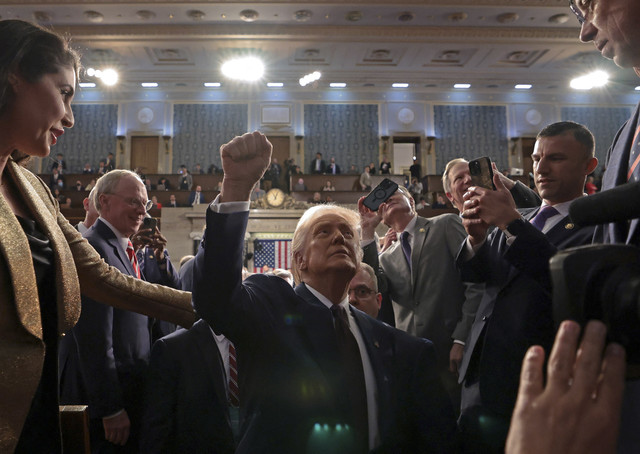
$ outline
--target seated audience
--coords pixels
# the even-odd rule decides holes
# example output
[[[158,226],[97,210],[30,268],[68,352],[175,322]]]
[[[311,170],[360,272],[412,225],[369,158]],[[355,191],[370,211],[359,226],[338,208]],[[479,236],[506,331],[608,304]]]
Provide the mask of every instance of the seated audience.
[[[161,177],[158,181],[156,190],[163,190],[167,191],[172,189],[171,185],[169,181],[166,177]]]
[[[155,195],[151,197],[152,205],[151,209],[162,209],[162,204],[158,202],[158,200],[156,196]]]
[[[333,184],[330,180],[328,180],[322,189],[322,191],[334,191],[336,190],[334,185]]]
[[[88,191],[92,190],[95,186],[96,182],[96,179],[94,178],[92,179],[91,179],[89,183],[85,186],[85,190]]]
[[[56,171],[60,174],[62,174],[66,172],[67,168],[66,162],[63,157],[62,153],[57,153],[56,156],[51,165],[51,169],[52,173]]]
[[[384,156],[379,168],[381,176],[382,175],[389,175],[392,167],[386,156]]]
[[[340,167],[336,162],[334,157],[330,157],[330,162],[326,169],[326,173],[336,175],[341,173],[341,171]]]
[[[432,208],[437,209],[443,209],[448,208],[446,201],[444,197],[441,193],[437,193],[437,201],[432,204]]]
[[[189,196],[188,203],[189,206],[195,206],[199,204],[203,204],[205,203],[205,199],[203,194],[202,193],[202,189],[200,185],[197,185],[194,191],[191,192]]]
[[[90,174],[94,173],[94,169],[91,167],[90,163],[85,163],[83,169],[82,173],[85,174]]]
[[[303,178],[299,178],[295,184],[294,183],[293,190],[296,191],[307,191],[307,188]]]
[[[85,189],[83,186],[81,181],[79,180],[77,180],[75,185],[73,189],[79,192],[85,191]]]
[[[326,202],[323,200],[320,192],[314,192],[314,193],[311,199],[309,199],[308,203],[317,204],[321,204]]]
[[[177,202],[175,194],[171,194],[169,198],[169,202],[168,207],[173,208],[179,207],[180,206]]]

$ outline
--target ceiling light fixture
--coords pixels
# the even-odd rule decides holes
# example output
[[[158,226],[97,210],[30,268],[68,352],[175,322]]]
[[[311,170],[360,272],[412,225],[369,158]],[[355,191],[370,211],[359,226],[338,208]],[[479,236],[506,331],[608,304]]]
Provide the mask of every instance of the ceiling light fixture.
[[[144,88],[154,88],[158,87],[158,83],[154,82],[144,82],[140,85]]]
[[[393,83],[392,86],[394,88],[408,88],[409,86],[409,84],[407,83]]]
[[[591,73],[580,77],[572,79],[570,83],[570,87],[577,90],[589,90],[593,88],[597,88],[605,86],[608,82],[609,76],[606,72],[602,71],[595,71]]]
[[[274,88],[280,88],[284,86],[284,83],[280,82],[269,82],[268,84],[267,82],[267,87]]]
[[[314,71],[313,73],[310,73],[306,75],[299,79],[299,84],[303,87],[307,85],[320,79],[322,74],[318,71]]]
[[[82,88],[95,88],[96,86],[96,84],[92,82],[80,82],[79,85]]]
[[[516,84],[515,87],[515,89],[522,90],[527,90],[532,88],[532,85],[530,84]]]
[[[96,71],[96,77],[100,78],[105,85],[111,86],[115,85],[118,81],[119,77],[118,73],[112,68],[108,68],[101,71],[100,70]]]
[[[467,83],[456,83],[455,85],[454,83],[454,88],[459,89],[467,89],[471,87],[471,84]]]
[[[217,82],[206,82],[202,85],[204,85],[204,87],[220,87],[221,85],[221,83]]]
[[[261,60],[256,57],[244,57],[227,61],[222,65],[221,72],[228,78],[235,80],[248,82],[257,81],[263,77],[265,68]]]
[[[348,85],[347,84],[342,82],[340,83],[330,83],[330,87],[333,88],[344,88]]]

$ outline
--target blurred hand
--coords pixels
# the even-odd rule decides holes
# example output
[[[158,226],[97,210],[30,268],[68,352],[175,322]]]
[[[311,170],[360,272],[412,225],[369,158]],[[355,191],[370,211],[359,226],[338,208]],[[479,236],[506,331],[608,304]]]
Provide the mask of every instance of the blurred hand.
[[[103,424],[105,435],[105,439],[110,442],[117,445],[124,445],[128,439],[130,431],[130,421],[127,413],[124,409],[122,412],[113,417],[103,418]]]
[[[578,454],[604,454],[615,453],[620,421],[621,405],[624,386],[625,364],[625,354],[621,345],[611,344],[605,350],[606,326],[598,321],[591,321],[587,325],[578,350],[578,342],[580,331],[579,325],[572,321],[564,321],[558,331],[547,368],[546,388],[543,376],[544,350],[536,345],[529,349],[523,362],[519,391],[506,446],[506,454],[546,454],[555,453]]]
[[[132,235],[130,239],[132,243],[135,250],[137,251],[142,248],[151,244],[152,240],[150,236],[152,229],[140,229],[136,233]]]
[[[494,175],[498,175],[500,179],[500,180],[507,190],[511,190],[515,184],[515,181],[512,180],[507,177],[499,171],[495,163],[496,162],[492,162],[492,167]]]
[[[257,131],[236,137],[220,148],[220,152],[224,174],[223,182],[220,197],[220,202],[241,201],[248,201],[253,187],[263,176],[271,161],[272,145],[262,133]]]

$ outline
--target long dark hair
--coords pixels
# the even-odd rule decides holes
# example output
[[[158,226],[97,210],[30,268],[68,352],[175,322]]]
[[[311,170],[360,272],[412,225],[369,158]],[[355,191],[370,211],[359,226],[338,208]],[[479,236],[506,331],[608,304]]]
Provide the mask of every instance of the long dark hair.
[[[78,53],[70,47],[69,39],[37,25],[19,20],[5,20],[0,22],[0,86],[0,116],[6,111],[13,101],[14,93],[8,78],[12,73],[31,83],[37,82],[44,74],[56,74],[62,66],[72,68],[78,77],[80,68],[80,58]],[[13,159],[19,162],[26,160],[27,156],[17,150],[12,153]]]

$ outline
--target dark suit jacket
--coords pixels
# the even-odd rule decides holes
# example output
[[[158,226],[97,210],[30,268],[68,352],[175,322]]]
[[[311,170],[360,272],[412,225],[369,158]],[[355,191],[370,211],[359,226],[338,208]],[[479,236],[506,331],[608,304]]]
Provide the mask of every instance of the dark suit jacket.
[[[640,102],[629,119],[617,133],[611,146],[608,151],[604,166],[606,170],[603,175],[601,190],[611,189],[627,182],[629,155],[635,133],[640,117]],[[597,227],[594,242],[610,244],[619,243],[640,246],[640,218],[636,218],[628,222],[611,223]]]
[[[189,206],[192,206],[195,200],[196,196],[196,191],[192,191],[189,196],[188,203]],[[203,193],[201,192],[200,191],[199,198],[201,204],[205,203],[205,199]]]
[[[460,380],[479,381],[482,405],[509,417],[515,405],[522,361],[527,349],[533,345],[542,345],[549,355],[555,332],[552,314],[551,286],[549,270],[549,260],[558,250],[590,243],[593,232],[593,227],[581,228],[571,223],[568,217],[559,222],[545,235],[527,222],[511,246],[507,246],[505,234],[499,228],[490,233],[485,243],[470,261],[464,262],[462,252],[458,255],[457,262],[464,280],[485,283],[485,290],[468,340],[460,370]],[[539,208],[521,210],[526,220],[538,213]]]
[[[321,173],[325,173],[326,169],[326,163],[324,160],[320,160],[320,171],[316,170],[316,164],[318,160],[314,158],[311,162],[310,169],[310,173],[314,174]]]
[[[229,417],[226,393],[224,366],[211,330],[205,321],[199,320],[189,330],[181,329],[157,341],[152,349],[145,394],[145,401],[140,440],[140,448],[142,453],[218,453],[233,454],[235,447]]]
[[[335,165],[335,174],[340,174],[341,172],[340,166],[337,164],[332,164],[330,163],[326,168],[326,173],[329,174],[334,174],[334,172],[333,168]]]
[[[83,295],[80,319],[72,331],[77,339],[81,370],[87,390],[87,401],[91,418],[101,418],[115,413],[124,407],[129,414],[130,419],[134,419],[136,411],[140,406],[144,375],[150,352],[150,336],[147,316],[124,310],[116,309],[98,302]],[[115,234],[99,218],[85,237],[105,261],[125,274],[134,275],[131,263],[119,244]]]
[[[316,425],[343,423],[347,418],[345,381],[338,359],[339,354],[330,310],[314,297],[303,283],[293,290],[285,281],[275,276],[254,275],[241,282],[244,234],[249,213],[217,214],[208,209],[204,243],[195,259],[193,299],[198,313],[216,329],[221,331],[235,344],[239,354],[239,366],[242,433],[237,453],[300,453],[306,451]],[[379,322],[352,308],[370,357],[377,385],[379,413],[378,418],[382,444],[380,452],[451,452],[455,440],[455,422],[448,398],[437,377],[434,351],[431,342],[414,338]]]

